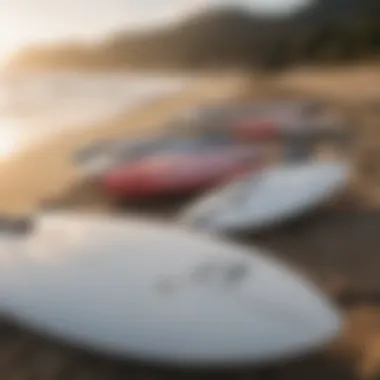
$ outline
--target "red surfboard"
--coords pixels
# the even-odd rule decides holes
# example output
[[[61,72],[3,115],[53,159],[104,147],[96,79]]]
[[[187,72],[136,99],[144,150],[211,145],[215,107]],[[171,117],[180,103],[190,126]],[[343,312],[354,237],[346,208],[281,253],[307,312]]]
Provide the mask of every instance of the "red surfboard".
[[[272,140],[276,138],[280,135],[280,126],[278,121],[267,119],[255,119],[251,119],[241,120],[233,124],[232,129],[234,134],[237,138],[245,141],[256,142],[260,142],[265,141]]]
[[[157,157],[149,157],[134,163],[126,164],[106,174],[102,180],[107,193],[117,198],[139,198],[159,196],[165,196],[173,194],[187,193],[210,188],[244,173],[258,168],[260,162],[257,149],[250,147],[233,147],[202,153],[182,155],[161,155]]]

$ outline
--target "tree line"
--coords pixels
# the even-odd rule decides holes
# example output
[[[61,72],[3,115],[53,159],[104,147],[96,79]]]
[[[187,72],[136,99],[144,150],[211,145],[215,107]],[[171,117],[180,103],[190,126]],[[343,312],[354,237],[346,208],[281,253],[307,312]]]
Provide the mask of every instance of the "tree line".
[[[89,45],[70,43],[64,45],[26,49],[15,56],[10,63],[12,68],[53,68],[82,67],[87,69],[108,68],[151,68],[196,69],[241,67],[247,69],[259,67],[268,70],[282,69],[296,64],[313,63],[325,64],[350,62],[365,59],[378,59],[380,51],[380,0],[317,0],[308,7],[291,16],[283,17],[260,17],[238,8],[220,8],[187,19],[182,24],[134,34],[127,32],[112,36],[100,43]]]

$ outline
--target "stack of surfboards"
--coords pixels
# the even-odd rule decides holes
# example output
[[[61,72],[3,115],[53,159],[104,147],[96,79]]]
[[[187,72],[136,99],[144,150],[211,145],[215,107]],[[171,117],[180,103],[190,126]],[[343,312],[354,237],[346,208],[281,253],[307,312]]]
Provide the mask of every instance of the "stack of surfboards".
[[[204,194],[189,205],[179,214],[177,225],[131,218],[102,217],[69,213],[43,213],[37,216],[24,228],[8,231],[1,240],[3,246],[0,282],[0,309],[27,326],[83,348],[119,356],[168,364],[194,366],[224,366],[273,362],[277,360],[289,359],[321,347],[336,337],[341,329],[342,317],[331,301],[308,280],[261,249],[248,248],[225,241],[220,235],[225,232],[258,231],[275,226],[311,211],[344,190],[350,178],[350,168],[347,162],[313,162],[303,161],[283,164],[257,172],[251,172]],[[91,153],[83,158],[95,173],[103,173],[116,163],[106,153],[95,162]]]

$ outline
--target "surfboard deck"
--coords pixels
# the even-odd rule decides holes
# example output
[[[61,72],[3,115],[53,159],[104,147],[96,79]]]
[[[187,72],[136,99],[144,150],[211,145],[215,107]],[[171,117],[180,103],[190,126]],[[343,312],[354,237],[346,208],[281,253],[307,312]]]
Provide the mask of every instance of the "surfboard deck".
[[[61,340],[87,349],[120,357],[156,362],[161,364],[195,366],[224,366],[270,362],[293,357],[317,348],[334,338],[341,328],[341,319],[339,313],[326,297],[307,280],[260,249],[248,249],[172,225],[132,219],[104,218],[67,213],[49,213],[36,218],[33,229],[1,240],[0,308],[3,313],[11,315],[21,324]]]
[[[180,222],[192,227],[209,231],[228,232],[240,232],[257,231],[273,227],[311,211],[345,188],[349,179],[350,169],[346,163],[297,163],[293,164],[276,166],[251,175],[246,176],[240,180],[212,190],[185,208],[179,217]]]

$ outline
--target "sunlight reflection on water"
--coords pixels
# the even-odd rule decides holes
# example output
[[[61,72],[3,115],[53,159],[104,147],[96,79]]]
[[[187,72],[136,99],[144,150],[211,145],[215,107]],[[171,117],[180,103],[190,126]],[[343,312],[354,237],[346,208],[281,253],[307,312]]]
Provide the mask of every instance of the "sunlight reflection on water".
[[[13,125],[12,120],[6,120],[0,119],[0,159],[5,159],[10,157],[14,155],[18,152],[21,147],[20,131],[17,125]]]
[[[53,73],[24,76],[8,79],[0,78],[0,159],[5,159],[13,156],[22,149],[46,139],[51,135],[90,125],[110,119],[144,104],[183,91],[193,80],[183,78],[127,75],[97,74],[74,73]]]

